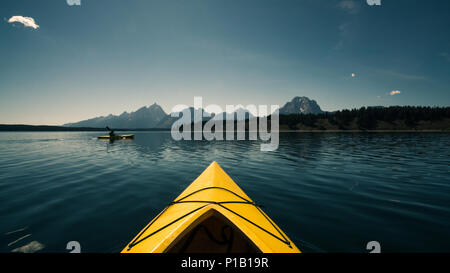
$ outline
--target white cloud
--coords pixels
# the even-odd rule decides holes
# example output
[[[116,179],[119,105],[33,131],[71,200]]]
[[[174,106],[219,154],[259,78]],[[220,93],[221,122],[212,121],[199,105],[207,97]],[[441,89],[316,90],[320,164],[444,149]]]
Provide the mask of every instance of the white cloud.
[[[351,14],[355,14],[359,12],[360,6],[356,1],[352,0],[344,0],[339,2],[338,7],[343,10]]]
[[[80,6],[81,4],[81,0],[66,0],[67,4],[71,6],[75,5]]]
[[[40,26],[36,24],[34,19],[32,17],[16,16],[12,16],[8,21],[8,23],[14,23],[16,22],[21,23],[26,27],[30,27],[34,29],[38,29],[39,27]]]
[[[395,91],[391,91],[389,94],[392,96],[399,94],[401,94],[401,91],[397,90],[393,90]]]

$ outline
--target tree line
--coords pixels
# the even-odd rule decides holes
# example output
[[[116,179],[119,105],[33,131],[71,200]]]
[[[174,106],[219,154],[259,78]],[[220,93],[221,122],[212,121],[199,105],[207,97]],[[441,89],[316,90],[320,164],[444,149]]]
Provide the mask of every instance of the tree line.
[[[327,120],[329,124],[336,126],[340,129],[347,129],[354,121],[358,129],[367,130],[375,129],[379,121],[384,121],[389,123],[393,123],[397,121],[404,121],[406,126],[413,128],[421,121],[434,122],[446,119],[450,119],[450,107],[431,107],[409,106],[394,106],[390,107],[363,107],[358,109],[344,110],[333,112],[327,112],[320,114],[302,114],[280,115],[280,124],[285,124],[291,129],[295,129],[299,124],[310,127],[322,129],[326,129],[317,125],[318,120]]]

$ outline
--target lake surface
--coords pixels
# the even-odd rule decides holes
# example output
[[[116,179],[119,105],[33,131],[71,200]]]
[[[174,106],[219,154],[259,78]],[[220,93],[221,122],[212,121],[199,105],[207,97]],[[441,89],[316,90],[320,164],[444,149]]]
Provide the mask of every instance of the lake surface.
[[[386,133],[283,133],[280,137],[280,148],[274,152],[260,152],[260,142],[252,141],[173,141],[169,132],[136,132],[135,140],[111,142],[96,140],[97,132],[62,132],[4,133],[0,134],[0,252],[9,252],[32,241],[37,241],[46,246],[40,252],[68,252],[65,245],[70,241],[80,241],[82,252],[118,252],[155,216],[202,172],[213,161],[217,161],[222,167],[254,201],[263,205],[266,213],[280,226],[303,252],[368,252],[365,245],[370,241],[379,241],[382,252],[450,252],[450,134]],[[8,246],[12,242],[29,234],[26,238]],[[12,234],[6,233],[25,228]]]

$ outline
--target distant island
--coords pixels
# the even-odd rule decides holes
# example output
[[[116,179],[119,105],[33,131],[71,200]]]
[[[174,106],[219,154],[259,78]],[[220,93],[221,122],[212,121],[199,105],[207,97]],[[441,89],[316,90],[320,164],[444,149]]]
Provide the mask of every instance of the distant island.
[[[357,109],[328,112],[322,110],[315,100],[311,100],[306,97],[295,97],[279,109],[280,131],[360,131],[450,131],[450,107],[422,107],[418,106],[364,107]],[[179,119],[166,114],[160,106],[155,103],[148,107],[143,107],[136,111],[129,113],[125,112],[118,116],[113,115],[98,117],[61,126],[48,126],[42,125],[38,126],[26,125],[0,125],[0,131],[105,131],[106,126],[112,127],[117,131],[167,131],[171,129],[173,122]],[[235,122],[244,122],[247,129],[249,120],[258,118],[253,116],[246,109],[239,109],[233,114],[240,113],[243,119]],[[207,122],[211,118],[203,118],[203,123]],[[220,113],[224,116],[230,114]],[[190,111],[195,111],[191,106]]]

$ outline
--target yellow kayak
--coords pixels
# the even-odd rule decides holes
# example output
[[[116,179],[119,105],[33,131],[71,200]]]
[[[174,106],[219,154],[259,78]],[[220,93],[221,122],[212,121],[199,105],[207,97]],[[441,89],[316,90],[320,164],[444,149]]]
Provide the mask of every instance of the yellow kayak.
[[[217,163],[213,162],[206,170],[157,216],[123,249],[121,253],[300,253],[299,249],[293,243],[281,230],[262,210],[259,205],[255,204],[224,171]]]
[[[112,138],[109,136],[99,136],[98,139],[116,140],[129,139],[133,139],[134,137],[134,135],[133,134],[130,134],[126,135],[116,135]]]

